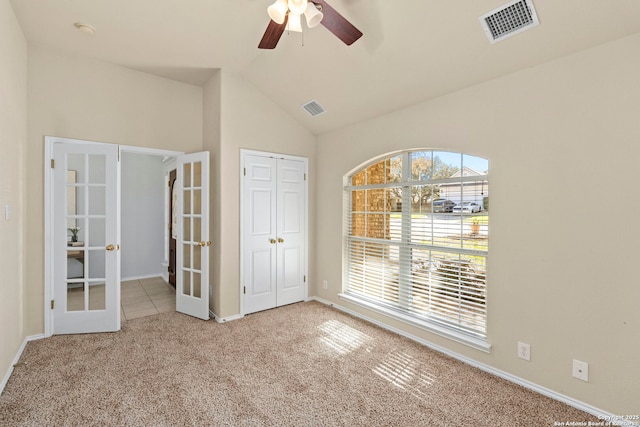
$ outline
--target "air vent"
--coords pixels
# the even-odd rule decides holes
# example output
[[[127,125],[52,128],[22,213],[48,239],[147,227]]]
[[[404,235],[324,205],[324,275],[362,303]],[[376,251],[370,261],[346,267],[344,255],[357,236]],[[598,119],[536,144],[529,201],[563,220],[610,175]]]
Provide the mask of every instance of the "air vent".
[[[316,100],[312,100],[301,106],[306,111],[313,117],[319,116],[320,115],[326,112],[326,111]]]
[[[480,17],[480,20],[485,32],[491,43],[495,43],[510,37],[535,26],[539,24],[538,18],[531,0],[521,0],[517,1],[513,1]]]

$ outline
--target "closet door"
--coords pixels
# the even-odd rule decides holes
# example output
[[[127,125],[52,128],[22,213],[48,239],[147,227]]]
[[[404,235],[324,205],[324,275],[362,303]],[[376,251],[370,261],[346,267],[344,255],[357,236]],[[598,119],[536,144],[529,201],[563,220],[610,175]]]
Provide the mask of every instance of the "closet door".
[[[64,334],[116,331],[120,329],[120,263],[118,221],[119,206],[118,187],[118,146],[105,144],[55,143],[53,147],[53,266],[53,300],[51,304],[53,311],[53,334]]]
[[[305,179],[305,164],[301,161],[278,159],[277,164],[277,175],[276,206],[277,216],[276,220],[277,248],[277,272],[276,276],[277,286],[277,306],[284,305],[304,300],[305,294],[305,256],[306,202],[304,177]]]
[[[277,184],[276,177],[277,171],[276,167],[277,161],[273,158],[251,155],[245,155],[244,159],[242,213],[243,220],[242,231],[243,248],[242,255],[244,313],[250,313],[275,307],[277,300],[276,287],[277,247],[276,224],[276,192]]]
[[[304,300],[306,292],[306,163],[303,159],[277,158],[260,155],[243,154],[242,196],[242,281],[243,313],[246,314]]]

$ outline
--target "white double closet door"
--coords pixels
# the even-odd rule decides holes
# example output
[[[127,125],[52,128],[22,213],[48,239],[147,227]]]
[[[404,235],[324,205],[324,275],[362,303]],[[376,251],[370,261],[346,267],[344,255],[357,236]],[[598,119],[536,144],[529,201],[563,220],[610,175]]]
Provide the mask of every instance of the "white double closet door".
[[[305,300],[307,293],[306,273],[307,263],[307,159],[288,156],[273,155],[242,151],[242,164],[242,263],[241,292],[243,303],[243,313],[247,314]]]

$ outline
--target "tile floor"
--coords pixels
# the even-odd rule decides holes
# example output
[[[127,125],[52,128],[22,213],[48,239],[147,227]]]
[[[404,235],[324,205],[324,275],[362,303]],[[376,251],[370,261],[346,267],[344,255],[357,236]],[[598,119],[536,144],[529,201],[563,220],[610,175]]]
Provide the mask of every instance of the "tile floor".
[[[168,284],[160,277],[148,278],[121,282],[121,316],[122,320],[129,320],[165,312],[174,311],[176,306],[175,289]]]

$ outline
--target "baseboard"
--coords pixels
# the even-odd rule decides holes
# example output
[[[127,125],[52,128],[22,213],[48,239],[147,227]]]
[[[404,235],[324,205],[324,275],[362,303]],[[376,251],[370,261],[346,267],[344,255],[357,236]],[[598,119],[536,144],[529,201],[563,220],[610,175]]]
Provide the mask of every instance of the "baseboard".
[[[164,276],[162,272],[157,272],[159,273],[136,276],[125,277],[121,277],[121,281],[139,280],[143,279],[159,277],[163,277],[163,280]],[[168,282],[168,280],[164,280],[166,281]]]
[[[39,335],[34,335],[26,337],[19,348],[10,366],[0,384],[0,395],[1,395],[13,371],[15,363],[17,364],[28,342],[41,339],[46,336],[43,334],[37,334]]]
[[[335,308],[348,314],[410,339],[420,344],[439,352],[486,372],[521,386],[595,416],[606,422],[606,421],[611,420],[609,425],[624,426],[639,426],[629,421],[616,421],[616,416],[605,411],[557,392],[511,374],[479,362],[440,346],[432,343],[424,339],[388,325],[372,318],[355,311],[319,297],[312,297],[308,300],[313,300]]]
[[[214,319],[215,319],[216,322],[221,323],[226,323],[226,322],[240,319],[244,317],[244,315],[240,314],[235,315],[222,318],[218,316],[212,311],[210,309],[210,317]]]

